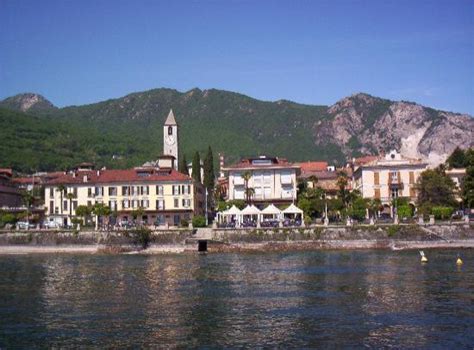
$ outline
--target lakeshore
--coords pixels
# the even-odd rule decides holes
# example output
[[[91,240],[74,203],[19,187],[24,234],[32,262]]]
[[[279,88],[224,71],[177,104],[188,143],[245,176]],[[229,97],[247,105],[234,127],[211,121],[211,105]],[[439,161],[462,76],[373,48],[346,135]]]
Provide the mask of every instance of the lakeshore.
[[[317,227],[274,229],[213,229],[195,230],[183,229],[150,231],[145,246],[142,238],[133,231],[118,231],[105,232],[87,231],[75,232],[53,231],[35,231],[0,233],[0,255],[19,254],[60,254],[64,253],[83,254],[196,254],[198,241],[206,241],[207,253],[258,252],[332,250],[379,249],[392,250],[429,249],[474,249],[474,225],[445,224],[428,226],[411,225],[360,226],[348,227]]]

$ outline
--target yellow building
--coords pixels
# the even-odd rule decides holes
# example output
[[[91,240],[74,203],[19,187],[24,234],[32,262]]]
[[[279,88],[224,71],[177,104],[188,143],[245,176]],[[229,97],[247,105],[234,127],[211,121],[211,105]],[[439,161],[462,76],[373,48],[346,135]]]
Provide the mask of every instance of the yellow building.
[[[388,208],[391,208],[393,199],[401,197],[408,198],[410,203],[414,204],[417,196],[416,183],[421,173],[427,168],[427,164],[418,159],[411,159],[402,157],[400,153],[393,150],[386,155],[378,157],[368,162],[355,166],[353,174],[353,182],[352,189],[359,190],[363,198],[376,199],[380,199],[383,205]]]
[[[171,168],[142,167],[133,169],[117,170],[101,170],[77,169],[52,180],[45,184],[45,199],[46,215],[50,221],[55,221],[62,225],[71,224],[70,217],[76,215],[75,210],[79,205],[92,206],[96,203],[102,203],[110,207],[118,222],[132,221],[132,213],[141,207],[143,215],[139,220],[145,224],[161,226],[167,225],[176,226],[180,224],[181,220],[190,220],[194,214],[202,214],[204,205],[203,190],[201,184],[196,184],[189,176],[182,174]],[[73,193],[72,199],[68,199],[67,193]],[[60,191],[61,185],[64,186],[64,192]]]

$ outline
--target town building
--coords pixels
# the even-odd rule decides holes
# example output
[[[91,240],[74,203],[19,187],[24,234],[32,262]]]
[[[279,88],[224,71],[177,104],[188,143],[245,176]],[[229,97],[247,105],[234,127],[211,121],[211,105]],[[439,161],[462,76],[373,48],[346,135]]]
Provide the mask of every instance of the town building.
[[[13,173],[11,169],[0,168],[0,209],[5,208],[20,207],[22,204],[22,197],[20,192],[17,186],[12,180]]]
[[[141,216],[137,219],[144,224],[160,226],[164,225],[175,226],[180,225],[181,220],[190,220],[194,214],[203,214],[203,190],[200,184],[196,185],[190,177],[171,168],[162,169],[151,167],[139,167],[139,168],[120,170],[75,170],[54,179],[45,185],[45,202],[46,214],[51,221],[55,221],[62,225],[71,225],[71,217],[76,215],[75,209],[81,205],[92,207],[95,203],[103,203],[109,207],[119,222],[127,221],[131,223],[135,211],[141,210]],[[72,198],[68,200],[68,194],[72,194]],[[62,185],[65,191],[60,191]]]
[[[296,177],[300,170],[299,166],[290,163],[285,159],[275,157],[259,156],[260,157],[244,158],[238,163],[234,165],[221,168],[223,172],[228,174],[228,183],[227,196],[229,200],[242,200],[246,199],[246,191],[248,188],[253,203],[262,208],[265,203],[278,203],[287,204],[292,203],[296,200],[297,194],[297,186]],[[248,181],[243,177],[248,174]]]
[[[175,118],[174,114],[171,109],[163,126],[163,155],[170,156],[174,156],[174,169],[178,171],[178,165],[179,161],[178,152],[179,147],[178,146],[179,141],[178,134],[178,125]]]
[[[364,198],[375,199],[379,199],[388,212],[393,212],[392,207],[393,199],[402,197],[408,199],[411,204],[415,204],[417,195],[416,184],[421,173],[426,169],[428,164],[418,159],[412,159],[403,157],[397,151],[393,150],[387,154],[377,157],[364,162],[354,163],[354,169],[352,181],[354,190],[358,190]]]
[[[455,188],[456,193],[455,194],[455,199],[459,202],[463,201],[461,195],[464,177],[466,176],[466,168],[452,168],[454,169],[449,169],[445,171],[446,175],[451,178],[451,179],[454,183],[456,187]]]

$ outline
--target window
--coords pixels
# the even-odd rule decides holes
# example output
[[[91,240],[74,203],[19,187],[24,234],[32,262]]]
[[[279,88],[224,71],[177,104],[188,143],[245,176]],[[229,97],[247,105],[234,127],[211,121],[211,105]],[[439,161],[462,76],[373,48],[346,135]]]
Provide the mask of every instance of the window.
[[[109,196],[116,196],[117,194],[117,187],[110,187],[109,186],[108,191]]]
[[[144,186],[144,193],[145,195],[149,195],[149,186]]]
[[[77,189],[77,187],[74,187],[73,189],[73,193],[76,198],[77,196],[77,192],[78,194]]]
[[[50,201],[49,212],[51,214],[53,214],[54,210],[54,201]]]
[[[122,202],[122,206],[124,209],[129,208],[129,200],[125,200]]]
[[[396,188],[392,188],[391,191],[391,198],[398,198],[398,189]]]
[[[108,204],[110,209],[113,211],[117,210],[117,201],[113,200],[108,202],[110,203]]]
[[[374,175],[374,185],[379,185],[380,183],[379,177],[379,173],[377,172],[375,172]]]
[[[163,194],[163,186],[159,185],[156,186],[156,191],[157,195],[162,196]]]
[[[78,205],[78,201],[72,201],[72,204],[73,208],[71,208],[75,211],[76,210]]]
[[[92,197],[92,188],[89,187],[88,190],[88,196],[89,198]]]
[[[69,201],[65,200],[63,202],[63,210],[66,211],[68,210],[68,202]]]
[[[174,207],[177,208],[179,207],[179,200],[180,199],[176,198],[174,200]]]
[[[95,195],[98,196],[103,196],[104,190],[104,188],[102,187],[95,187]]]
[[[174,215],[174,225],[177,226],[180,224],[180,215]]]
[[[377,199],[380,199],[380,189],[375,189],[375,193],[374,197]]]
[[[191,203],[190,199],[182,199],[182,207],[187,208],[189,208],[191,204]]]
[[[50,188],[50,198],[54,198],[54,189],[52,188]]]
[[[264,187],[264,199],[272,198],[271,197],[271,187]]]
[[[125,186],[122,186],[122,195],[124,196],[128,196],[129,194],[129,187]]]
[[[170,125],[168,128],[168,135],[172,135],[173,133],[173,129]]]
[[[188,187],[188,194],[191,194],[191,185],[186,186]]]
[[[411,171],[409,173],[409,184],[414,184],[415,182],[414,177],[414,173],[415,172]]]
[[[165,208],[165,204],[164,200],[157,200],[156,203],[156,209],[159,210],[164,210]]]

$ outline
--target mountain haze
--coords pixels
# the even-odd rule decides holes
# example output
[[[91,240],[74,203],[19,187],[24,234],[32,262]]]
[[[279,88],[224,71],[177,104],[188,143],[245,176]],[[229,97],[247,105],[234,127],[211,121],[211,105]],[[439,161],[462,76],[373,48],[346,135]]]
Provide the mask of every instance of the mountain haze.
[[[169,109],[173,109],[180,128],[180,151],[189,161],[196,150],[204,152],[210,144],[215,153],[221,152],[226,155],[226,163],[235,161],[242,156],[269,154],[285,157],[293,161],[324,159],[341,165],[347,157],[397,148],[410,156],[429,156],[434,160],[444,159],[457,146],[472,147],[474,138],[474,121],[471,116],[439,111],[408,102],[395,102],[363,94],[357,94],[343,99],[332,106],[319,106],[305,105],[283,100],[272,102],[262,101],[237,93],[213,89],[207,90],[193,89],[184,93],[162,88],[137,93],[88,105],[57,108],[38,94],[17,95],[0,102],[0,135],[4,141],[0,146],[0,166],[11,166],[20,171],[64,169],[82,161],[92,161],[101,166],[115,167],[134,166],[157,157],[162,151],[162,127]]]

